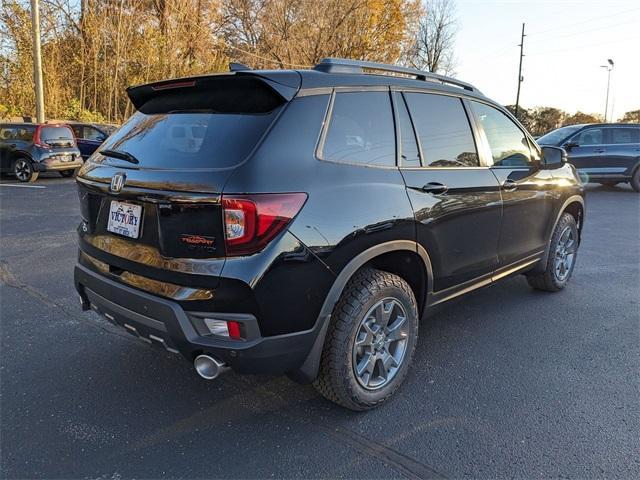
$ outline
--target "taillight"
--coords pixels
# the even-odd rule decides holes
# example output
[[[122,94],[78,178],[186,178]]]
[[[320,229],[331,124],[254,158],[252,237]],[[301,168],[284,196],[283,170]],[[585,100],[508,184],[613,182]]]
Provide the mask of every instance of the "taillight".
[[[40,125],[38,125],[35,130],[33,139],[34,145],[43,148],[51,148],[51,146],[45,142],[44,143],[41,139],[41,129],[44,128]]]
[[[225,243],[227,256],[247,255],[256,253],[264,248],[275,236],[279,234],[301,209],[305,202],[307,197],[306,193],[287,193],[283,194],[223,195],[222,202],[225,227]]]

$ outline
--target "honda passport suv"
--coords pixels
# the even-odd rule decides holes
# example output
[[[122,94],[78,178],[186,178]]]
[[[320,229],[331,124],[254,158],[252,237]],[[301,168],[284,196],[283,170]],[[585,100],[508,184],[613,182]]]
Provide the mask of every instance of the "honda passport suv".
[[[505,110],[469,84],[430,73],[382,64],[327,58],[310,70],[254,71],[235,63],[229,73],[165,81],[129,88],[128,95],[137,111],[83,166],[77,177],[81,207],[78,262],[74,281],[84,309],[92,309],[144,341],[187,358],[203,378],[212,379],[228,368],[240,373],[286,374],[297,382],[312,382],[323,396],[349,409],[362,410],[379,405],[396,391],[405,378],[415,350],[420,319],[428,308],[515,274],[525,274],[532,288],[553,292],[564,289],[573,272],[584,218],[584,189],[561,147],[540,148],[522,126]]]

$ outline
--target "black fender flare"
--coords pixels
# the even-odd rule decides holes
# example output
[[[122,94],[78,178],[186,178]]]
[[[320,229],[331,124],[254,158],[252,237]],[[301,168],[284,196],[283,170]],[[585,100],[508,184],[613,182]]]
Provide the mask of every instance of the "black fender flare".
[[[353,258],[339,273],[324,301],[315,326],[316,337],[310,352],[300,368],[287,374],[291,379],[299,383],[310,383],[317,377],[321,356],[328,327],[330,323],[333,310],[349,280],[361,267],[371,260],[385,253],[397,251],[409,251],[418,254],[423,262],[427,279],[426,296],[424,300],[426,306],[426,298],[432,294],[433,276],[432,263],[427,252],[419,243],[409,240],[395,240],[370,247]]]
[[[561,208],[559,209],[551,230],[550,231],[549,238],[542,257],[535,268],[531,270],[534,272],[542,272],[546,267],[551,245],[551,239],[558,223],[562,215],[570,204],[575,203],[580,203],[582,208],[582,217],[578,226],[578,241],[580,244],[581,238],[582,228],[584,224],[584,220],[586,212],[584,196],[578,195],[572,195],[565,200]]]

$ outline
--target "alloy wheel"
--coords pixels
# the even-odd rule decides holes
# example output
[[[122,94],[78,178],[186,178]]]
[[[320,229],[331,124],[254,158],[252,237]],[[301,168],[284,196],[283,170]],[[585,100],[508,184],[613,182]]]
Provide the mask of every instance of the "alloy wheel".
[[[556,249],[555,256],[554,269],[556,277],[559,281],[564,281],[570,273],[574,263],[577,247],[577,243],[575,239],[573,230],[568,225],[561,233]]]
[[[17,179],[23,182],[28,181],[32,173],[32,169],[28,161],[23,159],[20,159],[16,161],[14,172]]]
[[[366,389],[373,390],[379,389],[387,385],[395,376],[401,367],[407,350],[409,327],[406,311],[400,302],[394,298],[386,298],[379,301],[369,309],[359,326],[354,343],[352,356],[354,373],[359,384]]]

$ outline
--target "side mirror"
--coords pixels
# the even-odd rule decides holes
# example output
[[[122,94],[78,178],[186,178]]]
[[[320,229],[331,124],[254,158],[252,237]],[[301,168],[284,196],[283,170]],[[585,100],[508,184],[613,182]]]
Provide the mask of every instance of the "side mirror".
[[[551,146],[542,146],[542,166],[548,168],[558,168],[567,162],[567,153],[564,148]]]
[[[567,141],[563,146],[564,149],[569,150],[570,150],[575,147],[577,147],[580,145],[575,141]]]

